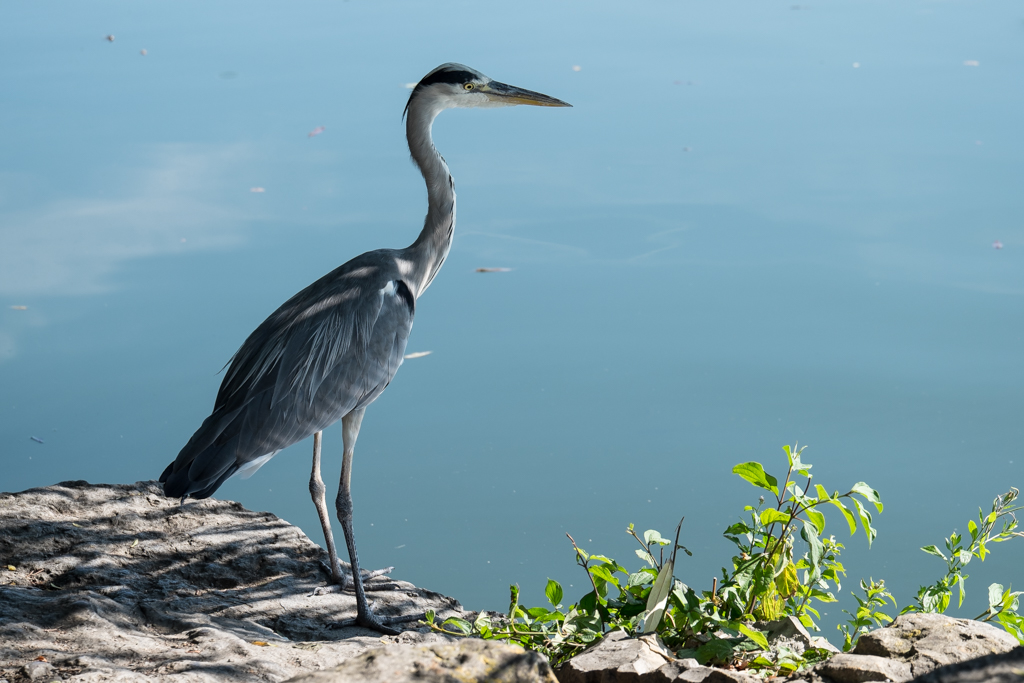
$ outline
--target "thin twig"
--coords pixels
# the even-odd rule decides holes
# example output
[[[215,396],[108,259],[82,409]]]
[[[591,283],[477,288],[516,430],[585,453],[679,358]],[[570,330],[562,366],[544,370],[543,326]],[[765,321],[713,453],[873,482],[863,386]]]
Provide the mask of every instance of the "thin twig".
[[[568,533],[565,534],[569,539],[577,553],[577,562],[583,566],[594,589],[595,597],[595,602],[597,602],[600,598],[596,584],[592,574],[590,573],[588,563],[590,559],[583,560],[580,563],[580,558],[582,558],[583,553],[578,547],[572,536]]]

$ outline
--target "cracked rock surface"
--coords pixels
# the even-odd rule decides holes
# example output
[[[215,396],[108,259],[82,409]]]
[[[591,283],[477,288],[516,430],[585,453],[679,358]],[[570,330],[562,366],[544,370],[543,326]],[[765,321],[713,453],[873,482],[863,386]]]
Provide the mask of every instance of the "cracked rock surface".
[[[405,647],[390,645],[364,653],[335,668],[303,675],[289,680],[288,683],[376,683],[382,681],[390,683],[464,683],[483,680],[489,683],[558,683],[546,658],[517,646],[478,639],[465,639],[455,643],[439,643],[422,647]]]
[[[183,506],[164,496],[155,481],[124,485],[94,485],[77,481],[15,493],[0,493],[0,678],[10,681],[179,681],[282,680],[311,671],[330,668],[381,644],[428,644],[447,640],[446,636],[408,631],[391,638],[359,627],[331,628],[332,623],[355,616],[355,597],[350,593],[311,594],[330,580],[320,563],[327,555],[299,529],[269,513],[249,511],[236,502],[209,499],[188,502]],[[443,619],[463,612],[457,600],[384,577],[398,588],[368,595],[374,609],[381,616],[412,615],[432,609]]]
[[[1005,631],[993,625],[968,619],[957,619],[938,614],[911,614],[898,616],[890,626],[876,630],[861,637],[853,651],[857,654],[885,657],[909,663],[914,676],[919,676],[936,668],[992,654],[1005,653],[1015,648],[1018,644],[1015,638]]]

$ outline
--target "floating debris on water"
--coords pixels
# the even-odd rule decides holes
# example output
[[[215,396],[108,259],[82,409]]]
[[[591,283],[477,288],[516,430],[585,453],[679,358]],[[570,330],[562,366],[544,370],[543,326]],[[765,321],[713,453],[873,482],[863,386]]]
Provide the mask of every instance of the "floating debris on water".
[[[115,36],[111,34],[106,36],[105,35],[105,40],[112,43],[115,39]]]
[[[998,240],[996,240],[992,243],[992,247],[997,250],[1001,250],[1004,246],[1002,242]]]
[[[573,65],[571,69],[575,72],[580,72],[581,70],[581,66],[577,65]]]
[[[324,126],[318,126],[308,133],[308,137],[312,138],[322,133],[326,130]]]
[[[859,62],[853,62],[852,67],[856,69],[856,68],[860,68],[860,66],[861,66]]]
[[[142,56],[146,56],[148,53],[149,52],[145,49],[141,49],[140,51],[140,55]]]
[[[35,436],[30,436],[30,439],[40,444],[44,444],[45,442],[41,439]]]
[[[977,60],[966,60],[962,63],[966,66],[975,67],[979,67],[981,63]]]
[[[27,310],[28,307],[24,305],[13,305],[9,307],[13,310]]]
[[[422,351],[410,353],[404,356],[404,359],[414,359],[424,357],[432,354],[432,351]]]
[[[265,188],[261,187],[254,187],[250,188],[250,193],[263,193],[265,192]]]
[[[509,272],[512,270],[511,268],[501,267],[482,267],[474,269],[476,273],[486,273]]]

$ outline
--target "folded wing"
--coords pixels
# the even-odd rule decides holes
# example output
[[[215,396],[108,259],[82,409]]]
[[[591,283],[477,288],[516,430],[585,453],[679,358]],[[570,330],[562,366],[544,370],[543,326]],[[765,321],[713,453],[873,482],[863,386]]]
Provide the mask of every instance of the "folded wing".
[[[415,313],[415,299],[404,280],[382,276],[378,268],[348,266],[327,276],[286,302],[252,333],[232,359],[216,399],[214,410],[160,477],[167,496],[206,498],[241,468],[250,474],[277,452],[329,426],[353,410],[367,406],[385,389],[401,364]]]

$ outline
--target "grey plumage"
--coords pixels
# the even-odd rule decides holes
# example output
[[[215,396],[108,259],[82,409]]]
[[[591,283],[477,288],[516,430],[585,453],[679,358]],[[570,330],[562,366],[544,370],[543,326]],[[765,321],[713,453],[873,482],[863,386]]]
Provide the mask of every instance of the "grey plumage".
[[[381,394],[401,364],[414,317],[415,299],[398,270],[395,250],[380,250],[361,254],[292,297],[257,328],[235,354],[219,390],[212,413],[161,476],[166,496],[208,498],[229,476],[265,455],[273,454],[326,428],[353,410],[365,407]]]
[[[204,498],[212,495],[227,478],[241,471],[249,475],[279,451],[313,434],[314,454],[309,489],[325,534],[333,582],[344,587],[351,580],[357,601],[357,617],[350,621],[385,632],[398,632],[387,625],[408,619],[381,619],[369,611],[352,530],[351,472],[355,444],[365,409],[387,387],[401,364],[414,319],[416,303],[443,265],[452,243],[456,212],[454,184],[447,165],[432,143],[431,123],[442,110],[454,107],[490,107],[515,105],[570,106],[548,96],[499,83],[470,68],[457,64],[445,64],[433,70],[414,88],[405,110],[409,150],[427,185],[428,209],[424,226],[415,242],[407,248],[376,250],[359,255],[296,294],[266,319],[247,339],[231,359],[211,413],[160,477],[167,496]],[[321,431],[341,419],[344,445],[341,478],[336,507],[349,551],[351,577],[346,577],[338,559],[325,502],[325,488],[320,473]]]

